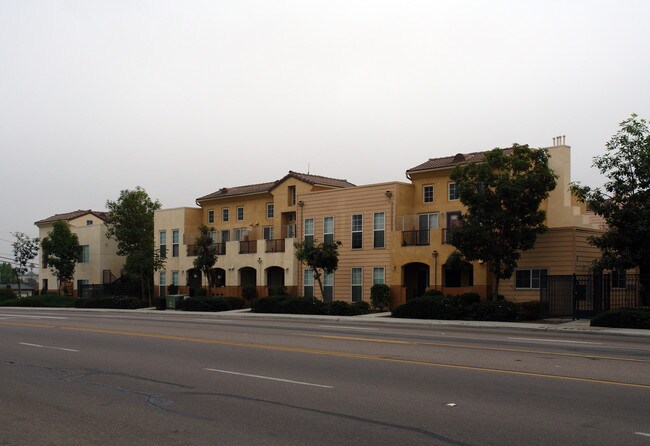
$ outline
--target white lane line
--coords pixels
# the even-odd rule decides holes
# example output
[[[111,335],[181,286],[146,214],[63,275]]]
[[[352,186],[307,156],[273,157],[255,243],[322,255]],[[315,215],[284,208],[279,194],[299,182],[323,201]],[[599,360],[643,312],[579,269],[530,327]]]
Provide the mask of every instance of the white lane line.
[[[57,347],[45,346],[36,344],[26,343],[22,343],[21,341],[20,345],[22,345],[40,348],[52,349],[65,351],[74,352],[79,352],[79,350],[65,348]]]
[[[309,386],[333,389],[333,386],[322,385],[318,384],[296,381],[285,379],[256,375],[243,373],[223,370],[208,368],[204,370],[215,372],[236,375],[247,377],[262,379],[270,380],[288,383]]]
[[[639,432],[635,432],[636,435],[644,436],[646,437],[650,437],[650,433]]]
[[[379,331],[379,329],[375,328],[365,328],[359,327],[339,326],[319,325],[319,327],[324,328],[331,328],[345,330],[352,330],[371,331]]]
[[[30,315],[10,314],[0,314],[1,317],[16,318],[24,318],[45,319],[67,319],[67,317],[44,316],[36,315]]]
[[[602,345],[602,343],[598,342],[581,341],[563,340],[548,339],[526,338],[514,337],[510,337],[507,339],[516,340],[532,341],[543,342],[568,343],[583,344],[587,344]]]

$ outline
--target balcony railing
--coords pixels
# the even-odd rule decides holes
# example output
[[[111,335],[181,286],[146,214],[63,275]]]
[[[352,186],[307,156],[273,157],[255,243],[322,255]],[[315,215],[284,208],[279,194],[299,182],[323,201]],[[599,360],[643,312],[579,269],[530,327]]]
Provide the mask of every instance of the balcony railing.
[[[426,246],[430,244],[430,232],[427,228],[427,230],[420,230],[402,231],[402,246]]]
[[[442,244],[450,244],[451,242],[452,233],[450,229],[448,228],[444,228],[442,231]]]
[[[219,255],[225,255],[226,253],[226,243],[215,243],[216,250],[216,254]],[[198,255],[197,250],[197,246],[195,245],[187,245],[187,256],[189,257],[193,257]]]
[[[266,240],[266,244],[265,251],[266,253],[270,253],[285,252],[285,239],[277,239],[273,240]]]
[[[257,240],[241,240],[243,241],[239,241],[239,253],[242,254],[246,254],[257,253]]]
[[[284,238],[295,238],[296,236],[296,227],[295,223],[290,225],[285,225],[281,226],[281,237]]]

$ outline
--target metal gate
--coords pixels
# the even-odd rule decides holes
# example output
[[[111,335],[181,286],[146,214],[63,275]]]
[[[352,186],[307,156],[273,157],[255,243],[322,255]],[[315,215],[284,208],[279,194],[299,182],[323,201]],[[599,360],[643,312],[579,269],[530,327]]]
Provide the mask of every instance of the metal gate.
[[[549,275],[544,278],[540,286],[540,300],[542,317],[580,318],[590,317],[600,312],[612,309],[627,308],[639,308],[650,305],[648,301],[647,285],[650,281],[650,277],[621,273],[613,273],[611,274],[572,275]]]

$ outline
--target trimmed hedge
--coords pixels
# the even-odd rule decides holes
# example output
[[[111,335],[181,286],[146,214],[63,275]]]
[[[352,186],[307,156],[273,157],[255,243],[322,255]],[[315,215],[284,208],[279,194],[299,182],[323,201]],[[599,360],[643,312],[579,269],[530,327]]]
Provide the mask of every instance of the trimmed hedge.
[[[505,300],[486,302],[480,302],[480,297],[475,293],[466,293],[459,296],[424,296],[410,300],[404,304],[394,309],[391,317],[402,318],[448,320],[510,321],[517,321],[518,309],[517,304]]]
[[[19,298],[0,300],[0,306],[36,307],[74,307],[75,302],[77,299],[72,297],[61,295],[49,294],[38,296],[31,296]]]
[[[621,309],[619,310],[612,310],[601,313],[592,318],[590,324],[592,326],[622,328],[645,329],[650,329],[650,310],[638,309]]]
[[[368,302],[359,302],[351,303],[343,301],[325,302],[302,297],[280,296],[272,296],[268,297],[254,299],[251,304],[251,311],[257,313],[286,314],[332,315],[345,316],[355,316],[368,313],[370,308]]]
[[[245,307],[245,303],[243,299],[238,297],[225,297],[220,296],[216,297],[193,297],[187,298],[181,301],[178,309],[185,311],[209,311],[216,312],[233,310],[237,309],[241,309]]]
[[[136,309],[144,307],[143,301],[139,298],[128,296],[97,296],[99,297],[87,298],[79,298],[74,301],[74,306],[78,308],[94,308],[117,309]]]
[[[0,301],[11,299],[15,299],[18,297],[17,296],[14,291],[10,288],[0,288]]]

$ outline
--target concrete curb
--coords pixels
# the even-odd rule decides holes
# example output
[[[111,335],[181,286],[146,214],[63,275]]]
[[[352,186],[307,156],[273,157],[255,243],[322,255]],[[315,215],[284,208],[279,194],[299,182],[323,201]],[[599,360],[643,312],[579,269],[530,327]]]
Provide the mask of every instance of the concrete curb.
[[[189,312],[169,310],[162,311],[149,308],[132,310],[72,308],[30,307],[0,307],[0,314],[3,309],[29,309],[33,311],[56,311],[86,313],[96,313],[153,314],[164,317],[179,316],[187,317],[196,316],[210,316],[216,319],[226,318],[237,319],[295,320],[312,321],[325,321],[331,323],[359,322],[371,324],[380,324],[398,326],[446,327],[467,328],[496,329],[504,329],[526,331],[537,331],[578,334],[608,335],[646,338],[650,338],[650,330],[597,327],[591,327],[588,320],[566,321],[553,324],[543,323],[509,322],[446,320],[405,319],[391,318],[389,312],[357,316],[300,315],[296,314],[281,314],[251,313],[249,309],[235,310],[219,312]]]

